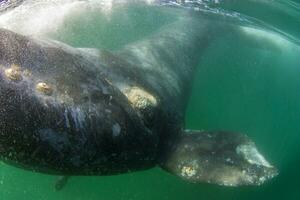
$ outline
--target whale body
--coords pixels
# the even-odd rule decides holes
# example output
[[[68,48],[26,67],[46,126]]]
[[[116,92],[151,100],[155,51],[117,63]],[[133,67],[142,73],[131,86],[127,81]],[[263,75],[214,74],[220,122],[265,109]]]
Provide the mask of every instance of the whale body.
[[[193,77],[201,55],[213,40],[219,36],[218,32],[229,31],[220,24],[210,24],[205,20],[186,14],[174,22],[167,25],[148,38],[128,45],[114,53],[106,50],[75,48],[57,41],[26,36],[6,29],[0,28],[0,159],[9,164],[42,173],[67,176],[84,175],[111,175],[147,169],[158,166],[188,181],[213,183],[227,186],[250,185],[260,185],[276,175],[277,171],[258,151],[253,141],[243,134],[223,131],[200,131],[184,129],[184,114],[187,104]]]

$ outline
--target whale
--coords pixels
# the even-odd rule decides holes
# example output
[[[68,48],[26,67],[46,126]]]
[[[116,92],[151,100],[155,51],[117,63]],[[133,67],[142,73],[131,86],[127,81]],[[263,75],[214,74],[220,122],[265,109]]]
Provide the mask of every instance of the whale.
[[[187,14],[164,26],[151,36],[124,46],[120,49],[112,52],[103,49],[87,48],[76,48],[61,42],[45,38],[25,35],[0,27],[0,159],[7,164],[36,172],[67,177],[72,176],[99,176],[114,175],[149,169],[157,166],[184,180],[195,183],[209,183],[227,186],[260,185],[278,174],[276,167],[269,163],[258,150],[254,142],[245,134],[221,130],[187,130],[184,124],[184,115],[188,102],[195,72],[201,56],[214,40],[232,29],[217,22],[213,24],[202,18]]]

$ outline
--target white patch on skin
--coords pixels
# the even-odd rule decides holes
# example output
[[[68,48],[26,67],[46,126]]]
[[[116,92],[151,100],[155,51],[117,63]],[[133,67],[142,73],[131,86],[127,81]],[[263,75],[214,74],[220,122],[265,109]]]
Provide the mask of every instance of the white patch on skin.
[[[265,158],[260,154],[253,143],[247,143],[249,144],[245,144],[239,145],[236,149],[236,153],[243,156],[250,164],[254,164],[264,166],[270,168],[274,167],[273,166],[269,164]]]
[[[74,108],[71,108],[70,111],[72,117],[74,121],[76,129],[78,130],[82,130],[84,128],[85,116],[84,112],[78,107]]]
[[[41,82],[37,83],[36,87],[37,91],[41,92],[42,93],[47,95],[51,95],[53,92],[53,88],[51,86],[44,82]]]
[[[152,95],[146,91],[141,88],[137,87],[132,87],[125,92],[125,94],[130,102],[135,108],[140,109],[145,109],[148,107],[156,107],[158,102],[157,103],[157,99]]]
[[[196,175],[196,169],[192,166],[183,166],[181,170],[181,176],[186,177],[191,177],[195,175]]]
[[[4,71],[7,78],[14,81],[18,81],[22,80],[22,73],[20,68],[21,67],[17,65],[13,65],[9,68],[5,69],[5,71]]]
[[[115,137],[119,136],[121,132],[121,128],[119,124],[117,123],[113,125],[112,129],[112,133],[114,137]]]
[[[71,127],[70,124],[68,116],[68,112],[66,109],[64,113],[65,121],[67,128],[70,128]]]
[[[180,166],[181,170],[181,176],[185,177],[190,178],[196,175],[197,173],[198,170],[199,172],[199,166],[196,160],[193,161],[186,165],[181,166],[183,167]]]

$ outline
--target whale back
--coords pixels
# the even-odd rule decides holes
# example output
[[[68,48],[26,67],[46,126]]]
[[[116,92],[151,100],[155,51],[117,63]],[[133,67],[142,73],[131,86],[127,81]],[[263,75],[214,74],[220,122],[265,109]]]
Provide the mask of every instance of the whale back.
[[[189,95],[195,71],[199,62],[200,57],[213,38],[213,33],[210,26],[204,19],[192,17],[187,14],[187,15],[164,27],[155,34],[146,39],[127,46],[116,54],[130,63],[134,70],[141,74],[140,80],[146,85],[155,93],[164,104],[168,105],[172,104],[179,112],[184,112]]]

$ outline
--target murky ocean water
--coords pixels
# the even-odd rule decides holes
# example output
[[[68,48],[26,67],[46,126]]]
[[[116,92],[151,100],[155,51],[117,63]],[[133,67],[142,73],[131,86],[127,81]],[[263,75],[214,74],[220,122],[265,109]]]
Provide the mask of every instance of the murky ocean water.
[[[22,170],[0,163],[0,199],[7,200],[105,200],[164,200],[235,199],[239,200],[268,199],[284,199],[293,200],[300,199],[299,185],[300,175],[300,147],[300,58],[300,2],[295,0],[246,0],[168,1],[137,1],[127,4],[122,1],[97,1],[88,8],[89,12],[82,13],[75,5],[57,7],[62,1],[32,1],[27,2],[54,2],[53,6],[45,10],[42,3],[34,7],[24,5],[21,9],[14,11],[6,9],[0,17],[0,26],[25,34],[51,37],[77,47],[93,47],[117,50],[127,44],[147,37],[185,12],[193,12],[196,18],[198,13],[203,13],[213,23],[219,22],[243,28],[243,32],[225,32],[210,44],[201,56],[188,108],[186,112],[186,127],[192,129],[221,130],[230,130],[247,133],[256,143],[261,152],[279,169],[279,175],[262,186],[230,188],[205,184],[193,184],[185,182],[157,168],[149,170],[116,176],[104,177],[72,177],[62,191],[55,191],[54,186],[57,177]],[[71,11],[72,17],[65,18]]]

